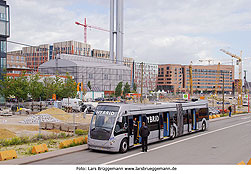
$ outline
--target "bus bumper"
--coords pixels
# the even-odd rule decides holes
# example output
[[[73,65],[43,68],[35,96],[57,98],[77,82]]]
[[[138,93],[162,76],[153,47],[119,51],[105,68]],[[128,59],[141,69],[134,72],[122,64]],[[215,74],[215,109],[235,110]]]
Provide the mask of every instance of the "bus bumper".
[[[107,140],[100,140],[90,139],[89,137],[88,142],[88,148],[94,150],[107,151],[114,152],[118,152],[119,150],[120,149],[116,146],[114,145],[116,144],[110,143],[113,141]]]

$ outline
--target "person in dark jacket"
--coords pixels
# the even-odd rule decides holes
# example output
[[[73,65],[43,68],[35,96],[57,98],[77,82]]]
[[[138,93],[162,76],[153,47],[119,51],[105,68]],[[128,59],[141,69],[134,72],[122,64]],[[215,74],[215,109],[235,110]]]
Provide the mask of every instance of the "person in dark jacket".
[[[231,104],[228,108],[229,112],[229,117],[231,117],[231,113],[232,111]]]
[[[133,121],[133,125],[134,137],[134,144],[137,144],[138,142],[138,134],[137,136],[138,132],[138,127],[137,120],[136,116]]]
[[[147,152],[147,140],[150,133],[150,132],[149,128],[145,125],[145,122],[143,122],[142,125],[142,127],[141,127],[139,132],[142,138],[142,152]]]

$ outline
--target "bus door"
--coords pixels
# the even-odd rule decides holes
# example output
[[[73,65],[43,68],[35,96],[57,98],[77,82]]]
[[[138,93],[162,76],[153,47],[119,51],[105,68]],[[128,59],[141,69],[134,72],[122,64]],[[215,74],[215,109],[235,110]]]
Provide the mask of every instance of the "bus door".
[[[193,116],[193,110],[189,109],[188,112],[188,131],[191,132],[192,130]]]
[[[159,113],[159,139],[163,139],[164,135],[164,130],[163,119],[164,113]]]
[[[169,112],[165,112],[167,113],[163,113],[163,123],[164,129],[163,136],[166,137],[171,136],[169,135],[170,125],[170,119]]]
[[[176,106],[177,112],[177,125],[178,129],[177,133],[178,131],[178,136],[184,135],[183,134],[183,128],[184,130],[183,124],[184,126],[183,119],[183,112],[182,105],[181,104],[177,104]]]
[[[134,133],[133,118],[133,116],[129,116],[128,119],[128,124],[129,122],[128,129],[128,137],[129,143],[128,141],[129,145],[129,146],[133,146],[134,142],[134,135],[135,137]]]
[[[142,141],[142,138],[140,134],[139,133],[139,129],[141,128],[142,124],[142,122],[145,122],[147,126],[148,121],[147,123],[147,118],[145,114],[144,115],[140,115],[139,117],[139,121],[138,124],[139,122],[138,127],[138,131],[139,139],[139,143],[143,142]]]
[[[182,133],[186,134],[184,133],[189,133],[189,120],[188,116],[189,118],[188,114],[188,110],[184,110],[183,113],[183,122],[184,132]]]
[[[196,130],[197,128],[196,114],[196,109],[193,109],[192,112],[192,116],[193,114],[192,119],[192,130]]]

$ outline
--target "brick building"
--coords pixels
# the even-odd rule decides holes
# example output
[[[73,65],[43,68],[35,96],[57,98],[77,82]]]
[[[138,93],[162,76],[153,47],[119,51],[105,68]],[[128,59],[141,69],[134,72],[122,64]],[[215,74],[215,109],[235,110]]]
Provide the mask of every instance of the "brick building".
[[[221,92],[223,84],[223,72],[224,74],[224,88],[226,92],[232,92],[232,86],[234,79],[234,65],[220,65],[220,68],[216,65],[192,65],[192,70],[193,92],[212,92],[216,90],[219,92]],[[167,64],[163,65],[159,65],[158,68],[157,89],[164,90],[168,92],[188,92],[190,87],[189,86],[189,81],[190,77],[189,72],[189,65],[171,64]]]

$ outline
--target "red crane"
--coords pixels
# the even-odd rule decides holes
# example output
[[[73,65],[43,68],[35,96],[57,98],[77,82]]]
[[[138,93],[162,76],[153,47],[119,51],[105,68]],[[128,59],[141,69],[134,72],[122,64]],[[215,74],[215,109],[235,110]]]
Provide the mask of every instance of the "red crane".
[[[85,24],[83,24],[79,22],[75,22],[75,24],[79,25],[84,27],[84,43],[87,43],[87,27],[90,28],[91,28],[103,31],[110,32],[110,30],[108,30],[95,26],[87,25],[86,20],[86,19],[85,17],[84,23]]]

